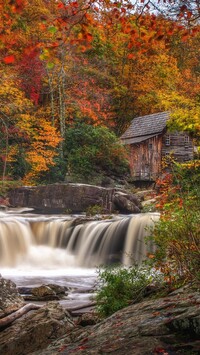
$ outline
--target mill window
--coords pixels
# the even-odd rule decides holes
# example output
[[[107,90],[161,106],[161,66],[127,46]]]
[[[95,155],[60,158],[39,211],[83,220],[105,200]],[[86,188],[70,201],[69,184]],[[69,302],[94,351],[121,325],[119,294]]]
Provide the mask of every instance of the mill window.
[[[165,144],[166,146],[170,146],[170,137],[171,136],[167,135],[165,137]]]
[[[185,146],[189,146],[189,136],[186,136],[185,134],[184,141]]]

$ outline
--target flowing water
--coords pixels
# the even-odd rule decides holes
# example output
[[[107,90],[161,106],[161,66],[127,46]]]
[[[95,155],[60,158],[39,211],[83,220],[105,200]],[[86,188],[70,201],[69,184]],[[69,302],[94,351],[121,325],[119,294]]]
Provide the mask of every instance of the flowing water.
[[[59,215],[49,216],[35,215],[30,213],[22,214],[13,211],[5,213],[0,211],[0,272],[2,276],[11,278],[19,285],[37,284],[55,282],[61,285],[68,283],[68,286],[77,286],[85,288],[94,280],[97,266],[119,262],[125,265],[129,265],[134,261],[140,263],[145,257],[146,253],[152,251],[153,246],[150,242],[146,243],[145,239],[149,234],[149,228],[153,227],[155,223],[159,218],[159,214],[153,213],[132,215],[128,216],[115,216],[111,219],[105,219],[86,222],[81,222],[81,216],[67,216]],[[79,222],[75,222],[78,218]]]
[[[133,215],[129,216],[116,216],[111,219],[105,219],[86,222],[81,222],[80,216],[77,225],[76,217],[68,216],[41,216],[28,214],[24,215],[17,214],[1,213],[0,218],[0,268],[36,269],[50,269],[54,270],[64,268],[91,268],[115,262],[120,262],[126,265],[131,264],[133,260],[138,263],[142,261],[148,251],[151,252],[153,247],[150,242],[146,243],[145,238],[149,235],[149,230],[159,218],[159,214],[154,213]]]

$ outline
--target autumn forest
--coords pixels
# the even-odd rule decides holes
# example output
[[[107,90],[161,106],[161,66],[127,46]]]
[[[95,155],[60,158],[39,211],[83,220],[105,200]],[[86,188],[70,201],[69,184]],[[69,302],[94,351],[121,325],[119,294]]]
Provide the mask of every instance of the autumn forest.
[[[18,180],[25,184],[33,184],[62,181],[67,174],[76,174],[90,178],[92,173],[98,174],[103,172],[120,176],[128,170],[125,148],[119,143],[119,138],[134,117],[167,110],[172,111],[170,126],[176,129],[189,132],[198,147],[200,135],[200,11],[198,1],[178,1],[80,0],[74,1],[42,0],[4,0],[0,6],[0,180]]]

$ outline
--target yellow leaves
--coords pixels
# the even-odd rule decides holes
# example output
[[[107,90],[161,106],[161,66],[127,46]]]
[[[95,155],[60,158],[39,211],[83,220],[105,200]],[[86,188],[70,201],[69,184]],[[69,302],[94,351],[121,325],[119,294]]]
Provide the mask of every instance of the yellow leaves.
[[[33,143],[32,145],[32,149],[34,150],[30,150],[27,157],[27,161],[32,167],[31,171],[34,172],[35,175],[42,172],[42,171],[46,171],[49,169],[49,165],[55,165],[53,161],[53,158],[55,155],[53,151],[47,150],[42,149],[42,147],[36,143]]]
[[[195,161],[191,161],[186,163],[182,163],[181,166],[182,167],[186,170],[194,170],[200,168],[200,160],[193,160]]]
[[[11,163],[15,161],[16,161],[17,153],[18,153],[18,149],[17,145],[12,145],[14,146],[10,146],[9,149],[7,157],[7,162]]]
[[[40,118],[40,120],[38,120],[38,128],[36,129],[35,130],[34,136],[35,140],[44,146],[50,147],[52,148],[56,148],[61,141],[61,138],[59,134],[56,130],[50,123],[50,122]]]
[[[49,50],[47,49],[43,49],[43,51],[41,55],[38,57],[42,60],[49,60],[50,56]]]
[[[26,98],[24,92],[19,88],[20,84],[19,80],[16,79],[14,75],[5,75],[5,73],[0,71],[0,101],[2,104],[0,105],[1,109],[1,111],[8,115],[12,117],[14,115],[15,117],[17,113],[22,112],[27,109],[31,107],[32,107],[32,105],[31,101]]]
[[[0,109],[4,116],[5,114],[6,123],[9,128],[9,134],[13,141],[9,148],[7,159],[9,163],[16,161],[18,154],[19,147],[23,147],[25,151],[25,161],[30,164],[31,168],[26,178],[26,184],[30,178],[30,182],[34,178],[34,179],[43,171],[47,171],[51,165],[54,165],[54,158],[57,154],[56,148],[57,148],[61,140],[60,136],[56,130],[46,118],[44,118],[47,113],[40,112],[38,117],[35,116],[34,108],[32,102],[26,98],[24,92],[20,88],[20,81],[15,80],[15,76],[9,75],[4,75],[3,70],[0,77]]]
[[[54,161],[54,157],[58,155],[58,153],[56,149],[61,141],[60,136],[56,130],[51,124],[51,123],[43,118],[38,118],[33,116],[31,117],[27,115],[26,117],[30,122],[26,124],[28,128],[28,124],[31,132],[30,137],[30,142],[29,147],[26,152],[26,161],[30,164],[31,168],[29,172],[25,177],[25,182],[28,183],[28,182],[32,184],[34,180],[36,180],[38,175],[45,171],[48,171],[50,166],[55,165]]]

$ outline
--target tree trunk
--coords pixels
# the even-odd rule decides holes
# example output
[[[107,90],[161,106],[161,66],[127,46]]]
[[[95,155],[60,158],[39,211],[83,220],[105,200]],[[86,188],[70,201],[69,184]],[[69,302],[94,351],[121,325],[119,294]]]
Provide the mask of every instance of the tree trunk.
[[[1,117],[0,119],[2,122],[5,128],[6,137],[5,138],[6,145],[5,150],[5,157],[3,166],[2,181],[2,187],[3,189],[6,173],[7,162],[8,150],[8,128],[5,122]]]

